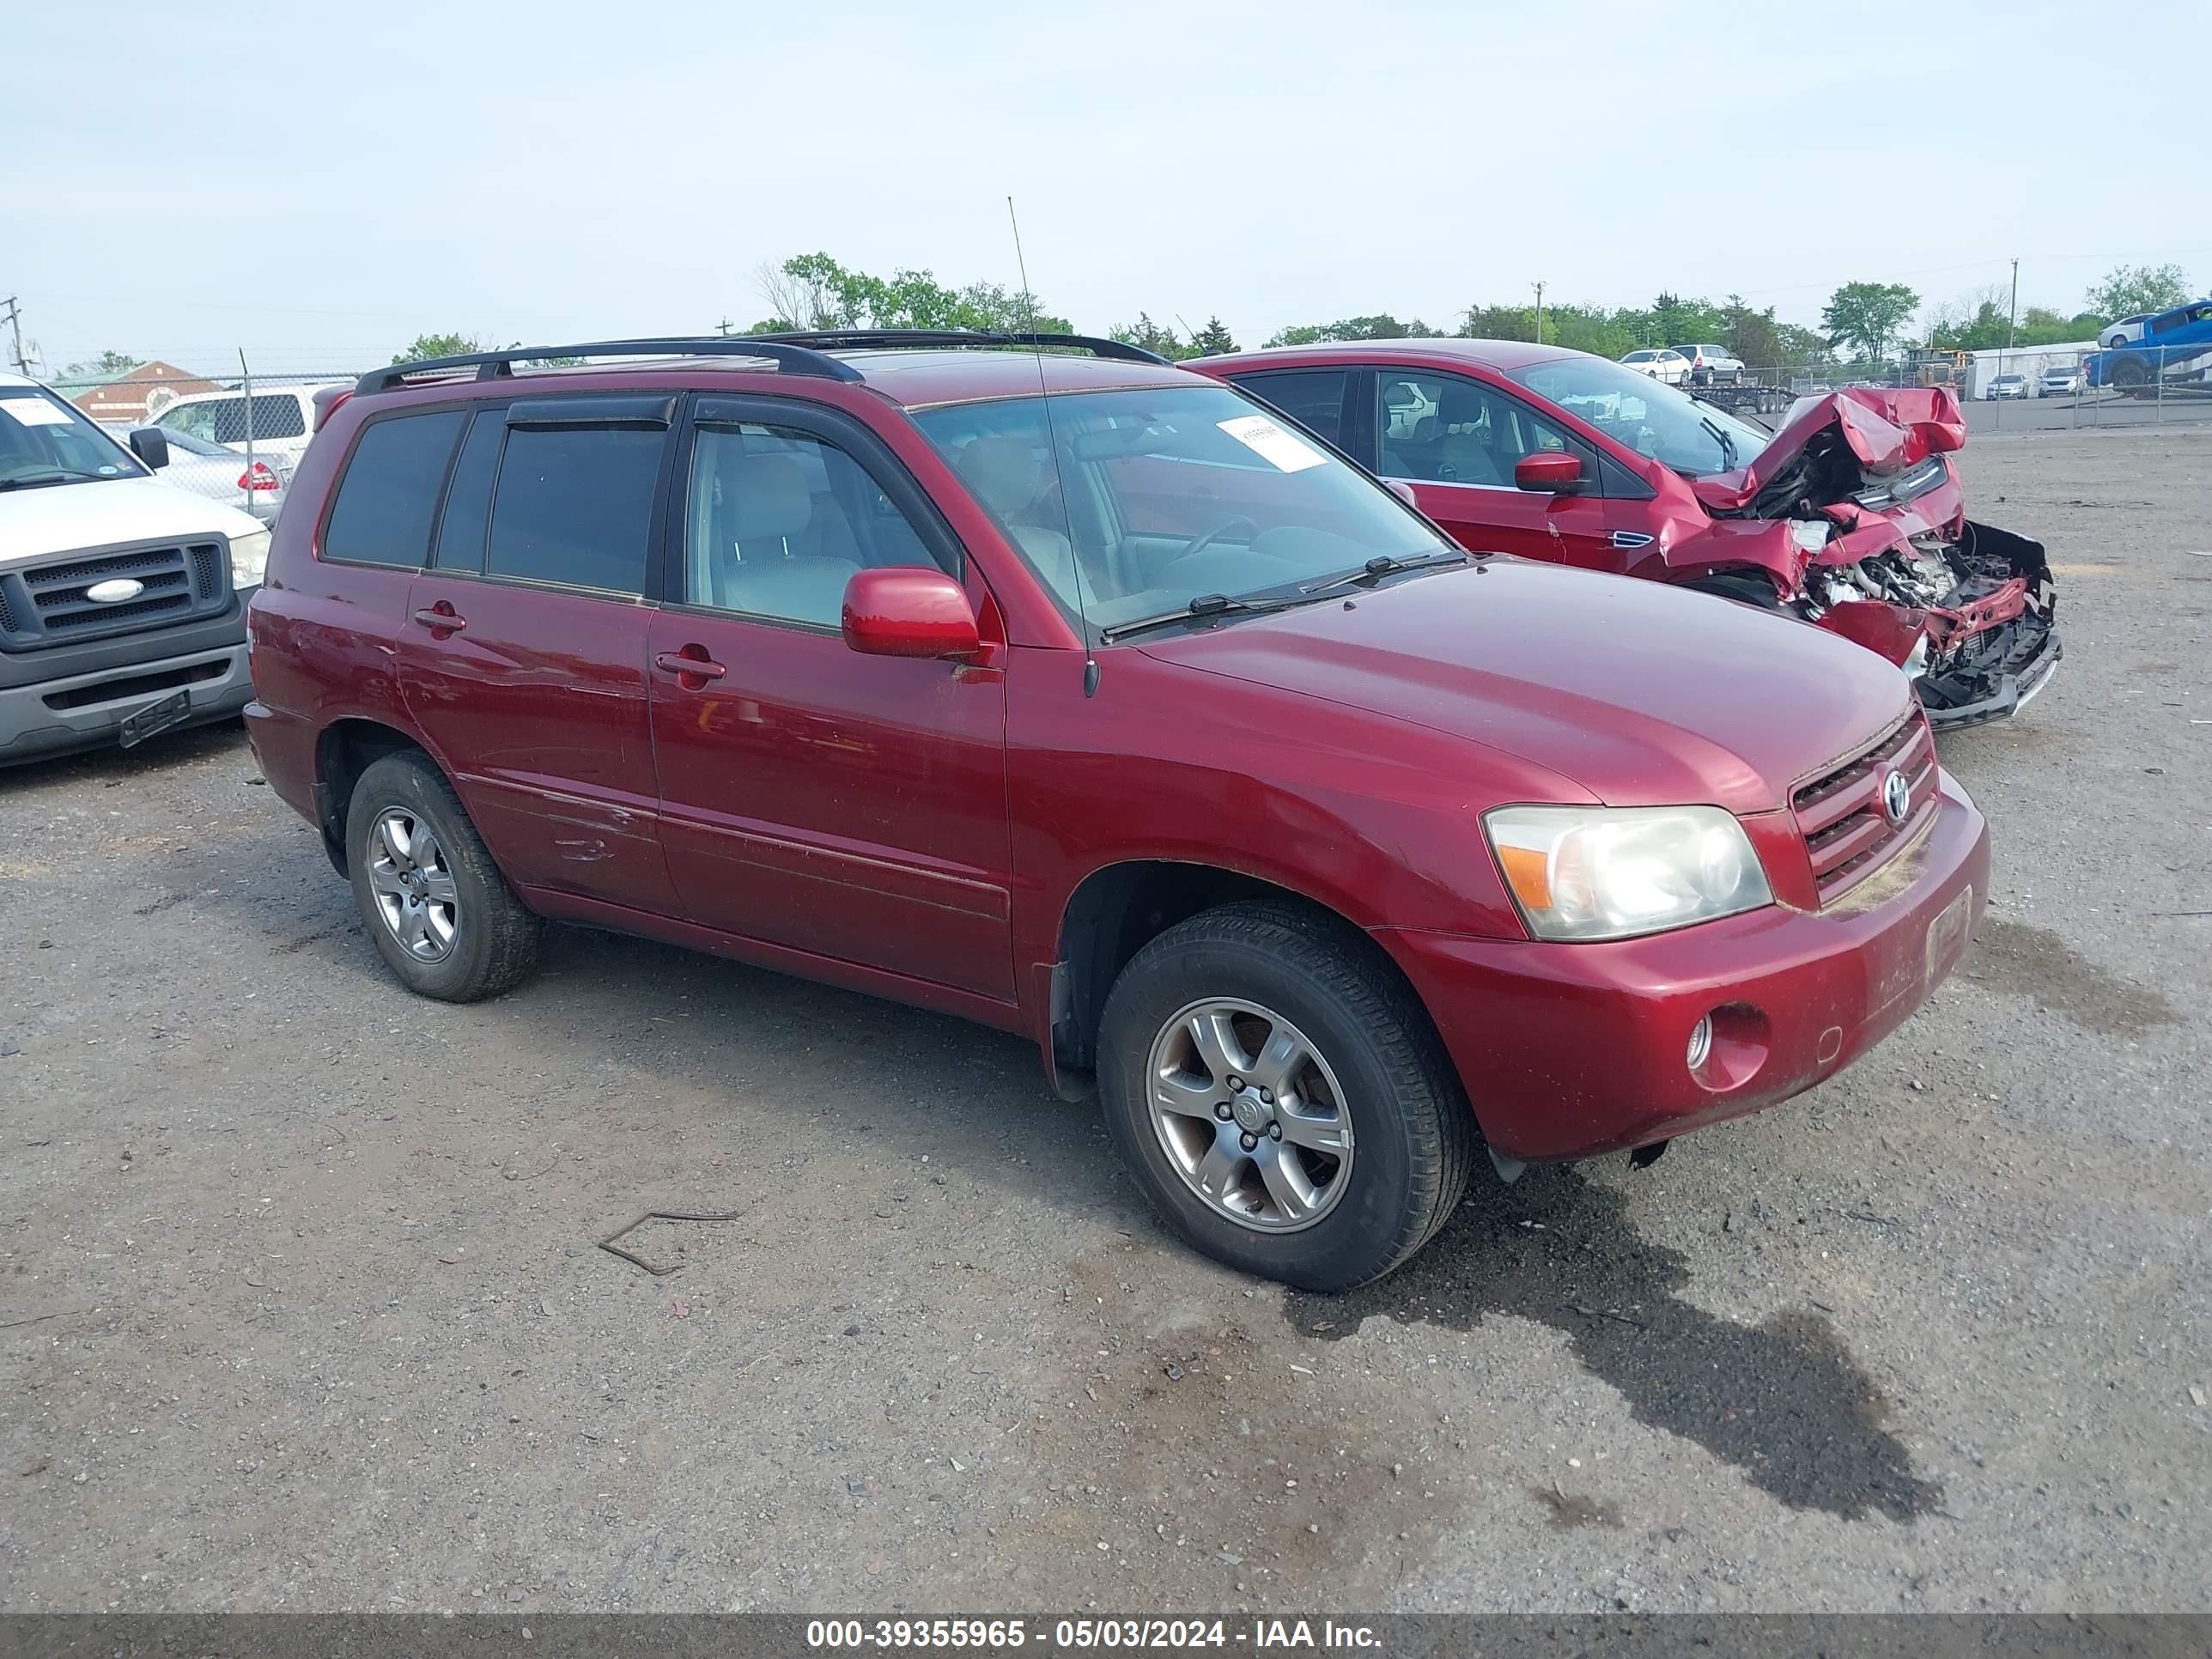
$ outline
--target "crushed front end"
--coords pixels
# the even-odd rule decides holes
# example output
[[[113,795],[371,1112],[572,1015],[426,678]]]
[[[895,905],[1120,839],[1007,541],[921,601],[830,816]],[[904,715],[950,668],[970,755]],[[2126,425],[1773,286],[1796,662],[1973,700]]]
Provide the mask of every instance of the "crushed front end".
[[[1759,544],[1755,562],[1773,577],[1789,610],[1887,656],[1911,674],[1931,723],[1940,729],[1980,723],[2014,714],[2045,686],[2063,653],[2055,626],[2055,587],[2045,548],[2033,539],[1969,520],[1950,454],[1965,442],[1965,428],[1955,399],[1946,388],[1856,389],[1802,402],[1750,466],[1698,484],[1719,543]]]

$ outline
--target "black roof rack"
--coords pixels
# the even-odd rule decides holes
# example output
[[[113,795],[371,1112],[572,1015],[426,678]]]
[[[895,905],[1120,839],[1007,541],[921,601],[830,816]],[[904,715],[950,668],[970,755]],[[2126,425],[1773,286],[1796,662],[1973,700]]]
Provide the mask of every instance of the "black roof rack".
[[[1101,337],[1060,333],[1007,332],[955,329],[854,329],[778,331],[755,337],[798,347],[826,349],[963,347],[1084,349],[1100,358],[1172,367],[1171,360],[1133,343]]]
[[[514,364],[552,358],[626,356],[714,356],[750,357],[771,361],[779,371],[858,384],[865,378],[848,365],[798,342],[800,337],[717,336],[629,340],[549,346],[518,346],[506,349],[413,361],[369,372],[358,379],[356,392],[365,394],[392,389],[416,376],[474,368],[478,380],[510,377]]]

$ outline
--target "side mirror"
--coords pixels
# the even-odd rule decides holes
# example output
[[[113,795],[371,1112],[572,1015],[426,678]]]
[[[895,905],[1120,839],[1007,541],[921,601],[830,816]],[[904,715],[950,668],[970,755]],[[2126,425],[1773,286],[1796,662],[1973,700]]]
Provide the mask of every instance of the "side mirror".
[[[1410,483],[1401,479],[1389,478],[1383,481],[1387,489],[1407,506],[1419,510],[1417,497]]]
[[[894,567],[858,570],[848,580],[842,602],[842,634],[849,648],[862,654],[923,659],[963,659],[976,656],[981,649],[976,617],[965,591],[951,578],[933,567]]]
[[[129,448],[149,468],[159,471],[170,464],[170,450],[166,434],[158,428],[149,426],[133,428],[128,435]]]
[[[1578,493],[1583,483],[1583,465],[1579,457],[1567,451],[1540,451],[1523,456],[1516,465],[1514,475],[1516,488],[1526,491],[1562,495]]]

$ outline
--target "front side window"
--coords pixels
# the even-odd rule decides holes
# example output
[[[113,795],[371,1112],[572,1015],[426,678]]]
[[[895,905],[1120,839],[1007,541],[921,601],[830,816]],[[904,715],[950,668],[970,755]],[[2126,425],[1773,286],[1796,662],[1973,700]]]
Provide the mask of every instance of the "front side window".
[[[653,495],[667,434],[665,428],[607,426],[547,427],[509,426],[488,532],[488,574],[631,595],[643,593]]]
[[[686,603],[833,629],[840,623],[846,583],[861,568],[938,564],[911,522],[858,461],[837,445],[804,430],[749,422],[700,425],[696,435],[686,512],[684,592]]]
[[[1771,435],[1675,387],[1601,359],[1576,354],[1510,371],[1509,377],[1540,398],[1567,410],[1634,452],[1656,460],[1686,476],[1710,476],[1745,465],[1762,451]]]
[[[1527,454],[1577,447],[1563,428],[1532,412],[1517,399],[1480,383],[1460,377],[1384,369],[1379,375],[1377,428],[1382,439],[1382,475],[1412,480],[1512,488],[1515,465]],[[1638,385],[1650,385],[1649,376],[1624,369]]]
[[[176,404],[163,411],[155,422],[166,430],[184,432],[209,441],[217,441],[218,424],[242,425],[242,414],[225,421],[223,410],[240,402],[235,399],[219,399]]]
[[[143,467],[96,425],[64,401],[33,386],[0,388],[0,491],[144,475]]]
[[[1446,550],[1430,526],[1370,477],[1316,445],[1282,419],[1225,386],[1164,385],[1141,388],[953,405],[917,412],[915,420],[1068,614],[1104,629],[1173,612],[1210,595],[1231,599],[1293,595],[1316,579],[1356,572],[1375,557],[1417,559]]]
[[[432,520],[464,413],[450,410],[419,415],[391,416],[363,425],[346,467],[321,538],[321,556],[342,562],[421,568],[427,558]]]
[[[161,413],[156,422],[166,429],[181,431],[223,445],[242,445],[248,440],[248,400],[241,396],[179,404]],[[305,435],[307,429],[299,398],[289,392],[256,394],[251,401],[252,438],[256,441],[293,438]]]

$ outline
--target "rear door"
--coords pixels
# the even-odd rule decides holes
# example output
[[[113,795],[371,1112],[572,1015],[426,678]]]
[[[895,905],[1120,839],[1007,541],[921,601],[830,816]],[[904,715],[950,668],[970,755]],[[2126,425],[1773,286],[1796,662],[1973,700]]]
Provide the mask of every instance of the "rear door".
[[[473,819],[511,880],[639,910],[668,914],[675,904],[660,845],[647,681],[649,610],[643,600],[677,400],[670,394],[520,398],[512,404],[470,404],[465,434],[453,459],[431,565],[414,580],[400,650],[401,678],[411,716],[446,763]]]
[[[665,606],[651,617],[653,726],[668,862],[688,920],[784,949],[1010,1002],[1014,999],[1002,666],[864,656],[846,647],[840,629],[845,581],[861,567],[935,565],[964,581],[991,637],[997,612],[950,530],[896,459],[857,421],[797,400],[710,396],[696,400],[669,535]]]
[[[1381,476],[1408,483],[1421,509],[1472,552],[1499,551],[1599,569],[1619,568],[1601,495],[1600,460],[1593,447],[1518,398],[1470,376],[1384,366],[1375,370],[1376,470]],[[1583,492],[1560,495],[1520,490],[1514,483],[1514,467],[1524,455],[1555,451],[1574,453],[1583,462]]]

